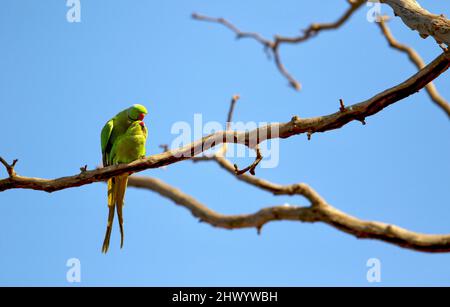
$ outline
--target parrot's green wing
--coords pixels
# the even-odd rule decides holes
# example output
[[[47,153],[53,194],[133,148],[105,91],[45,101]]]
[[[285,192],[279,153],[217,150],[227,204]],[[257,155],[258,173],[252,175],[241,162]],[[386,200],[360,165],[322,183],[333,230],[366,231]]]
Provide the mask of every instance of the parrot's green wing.
[[[112,146],[110,139],[114,126],[114,119],[111,119],[106,123],[101,132],[101,142],[102,156],[103,166],[107,166],[110,165],[109,156],[110,151]]]

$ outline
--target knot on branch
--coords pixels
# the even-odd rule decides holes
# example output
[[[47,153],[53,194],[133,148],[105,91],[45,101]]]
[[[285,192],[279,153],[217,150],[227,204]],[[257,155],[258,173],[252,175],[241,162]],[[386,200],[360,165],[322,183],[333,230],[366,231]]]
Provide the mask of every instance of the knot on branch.
[[[160,147],[163,151],[164,152],[168,152],[169,150],[169,145],[167,144],[161,144],[160,146],[159,144],[159,149]]]
[[[86,172],[87,172],[87,166],[88,168],[87,164],[81,167],[80,168],[80,173],[83,174]]]
[[[293,116],[290,121],[291,125],[291,127],[289,127],[288,131],[292,133],[293,133],[296,128],[298,127],[300,119],[299,116]]]
[[[5,167],[10,178],[11,178],[17,175],[14,169],[16,164],[18,161],[18,159],[13,160],[12,164],[7,163],[2,157],[0,157],[0,161]]]
[[[303,194],[305,189],[303,184],[295,184],[288,186],[286,191],[288,195],[293,195],[298,194],[302,195]]]
[[[258,225],[256,228],[257,232],[257,235],[260,236],[262,232],[263,224],[262,225]]]

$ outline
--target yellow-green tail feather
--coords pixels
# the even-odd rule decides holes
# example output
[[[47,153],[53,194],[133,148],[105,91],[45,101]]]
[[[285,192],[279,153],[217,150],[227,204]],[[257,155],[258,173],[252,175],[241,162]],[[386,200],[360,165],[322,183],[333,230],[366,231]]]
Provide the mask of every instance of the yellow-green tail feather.
[[[123,210],[125,194],[128,180],[128,175],[124,175],[116,177],[117,190],[116,188],[116,207],[118,218],[121,236],[121,242],[120,247],[122,248],[123,247],[124,239],[123,216]]]
[[[121,248],[123,247],[124,239],[123,216],[123,210],[125,193],[127,185],[128,179],[128,175],[121,175],[108,180],[108,210],[109,208],[107,227],[103,244],[102,249],[103,254],[108,252],[109,246],[113,223],[115,210],[116,208],[117,212],[118,218],[121,236]]]
[[[108,189],[108,207],[109,211],[108,215],[107,226],[104,240],[102,248],[102,253],[107,253],[109,246],[113,223],[114,216],[115,196],[114,190],[115,182],[115,178],[110,178],[107,183]]]

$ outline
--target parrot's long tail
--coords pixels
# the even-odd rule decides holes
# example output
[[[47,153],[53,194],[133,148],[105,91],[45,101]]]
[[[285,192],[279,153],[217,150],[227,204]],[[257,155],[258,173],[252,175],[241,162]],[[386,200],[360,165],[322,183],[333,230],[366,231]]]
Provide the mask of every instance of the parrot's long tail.
[[[112,228],[114,216],[115,198],[115,178],[110,178],[107,183],[108,189],[108,209],[109,209],[107,225],[106,232],[102,248],[102,253],[107,253],[109,247],[110,239]]]
[[[108,180],[108,207],[109,211],[108,218],[107,227],[102,249],[102,253],[107,253],[109,246],[113,223],[114,218],[115,210],[117,210],[119,224],[121,236],[121,243],[120,247],[123,248],[124,239],[123,216],[123,212],[124,200],[128,179],[128,174],[115,177]]]
[[[123,216],[123,210],[125,194],[127,186],[128,179],[128,175],[127,174],[123,175],[122,175],[115,178],[116,180],[115,186],[116,186],[115,190],[116,192],[115,197],[116,203],[116,207],[118,218],[120,228],[121,238],[121,243],[120,247],[122,248],[123,247],[124,239]]]

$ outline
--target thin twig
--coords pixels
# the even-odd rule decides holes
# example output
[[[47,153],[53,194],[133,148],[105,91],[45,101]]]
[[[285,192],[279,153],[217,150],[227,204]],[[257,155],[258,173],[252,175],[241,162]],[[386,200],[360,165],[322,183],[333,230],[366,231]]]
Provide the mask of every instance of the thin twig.
[[[240,95],[234,95],[231,100],[230,106],[227,118],[226,125],[226,130],[229,130],[230,128],[231,123],[233,118],[233,114],[236,103],[240,98]]]
[[[263,157],[260,151],[259,146],[256,146],[255,149],[256,153],[256,157],[254,162],[249,166],[241,170],[240,171],[238,167],[235,163],[234,165],[234,169],[237,176],[240,176],[246,173],[246,172],[250,172],[250,174],[254,175],[256,174],[255,170],[259,163],[262,161]]]
[[[340,109],[338,109],[342,112],[345,112],[346,110],[345,105],[343,99],[340,99]]]
[[[358,0],[354,1],[349,1],[350,6],[337,21],[330,23],[313,23],[305,30],[304,30],[302,35],[291,37],[276,35],[273,40],[266,39],[258,33],[254,32],[248,32],[242,31],[231,22],[223,18],[216,18],[196,13],[192,13],[192,18],[196,20],[221,24],[230,30],[235,34],[237,39],[247,38],[252,39],[260,43],[264,47],[264,51],[272,54],[277,68],[282,75],[289,81],[289,85],[294,89],[298,91],[301,90],[301,85],[286,68],[283,64],[281,58],[279,51],[279,47],[283,44],[295,44],[303,42],[319,34],[319,32],[327,30],[336,29],[343,25],[361,5],[367,1],[364,0]]]

